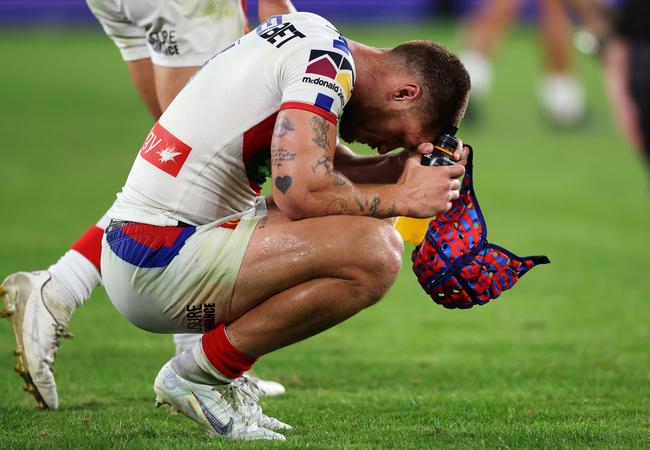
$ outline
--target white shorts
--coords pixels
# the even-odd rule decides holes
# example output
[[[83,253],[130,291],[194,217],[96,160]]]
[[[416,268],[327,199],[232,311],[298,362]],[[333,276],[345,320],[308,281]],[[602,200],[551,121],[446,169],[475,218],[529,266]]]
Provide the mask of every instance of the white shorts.
[[[247,25],[244,8],[245,0],[87,0],[89,8],[99,21],[107,35],[111,38],[121,53],[124,60],[129,61],[150,58],[154,64],[170,67],[182,67],[201,66],[205,61],[240,37],[245,33]]]
[[[103,238],[101,264],[103,283],[111,301],[124,317],[139,328],[158,333],[206,333],[229,317],[233,292],[244,255],[253,232],[260,218],[266,215],[266,207],[261,196],[256,208],[202,226],[164,227],[128,222],[112,222]]]

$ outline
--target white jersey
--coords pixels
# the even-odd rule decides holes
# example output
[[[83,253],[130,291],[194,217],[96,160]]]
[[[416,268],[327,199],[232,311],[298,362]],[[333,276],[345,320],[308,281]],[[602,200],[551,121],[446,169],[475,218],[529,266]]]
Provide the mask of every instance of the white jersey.
[[[270,175],[270,143],[276,116],[280,110],[291,108],[308,110],[321,116],[335,124],[351,94],[354,81],[354,63],[345,38],[325,19],[310,13],[297,13],[283,16],[274,16],[209,60],[177,96],[150,132],[141,148],[124,187],[108,214],[111,218],[162,226],[175,225],[179,222],[200,225],[251,209],[266,177]]]

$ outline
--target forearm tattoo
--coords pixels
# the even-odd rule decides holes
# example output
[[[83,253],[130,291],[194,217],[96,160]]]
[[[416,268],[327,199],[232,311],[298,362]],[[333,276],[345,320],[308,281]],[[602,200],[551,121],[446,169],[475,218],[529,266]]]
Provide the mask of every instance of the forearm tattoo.
[[[318,145],[321,148],[328,151],[330,146],[329,142],[328,135],[330,124],[327,120],[321,117],[314,116],[310,118],[310,123],[312,128],[313,134],[312,141]]]
[[[336,198],[328,204],[327,208],[323,213],[323,215],[355,215],[354,211],[348,207],[348,203],[346,199],[342,198]]]
[[[397,215],[397,208],[394,202],[387,208],[382,208],[382,203],[380,198],[376,196],[369,199],[367,196],[362,199],[353,195],[351,203],[348,199],[339,197],[330,202],[323,214],[325,215],[340,214],[355,214],[360,212],[361,214],[377,218],[382,218],[393,217]]]

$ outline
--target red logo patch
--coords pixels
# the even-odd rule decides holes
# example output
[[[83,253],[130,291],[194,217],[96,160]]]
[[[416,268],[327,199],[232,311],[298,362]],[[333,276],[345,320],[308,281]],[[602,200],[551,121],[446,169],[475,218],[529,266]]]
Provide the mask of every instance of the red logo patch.
[[[191,147],[181,141],[164,128],[157,122],[145,140],[140,150],[140,156],[158,168],[175,177],[177,176],[188,156],[191,151]]]

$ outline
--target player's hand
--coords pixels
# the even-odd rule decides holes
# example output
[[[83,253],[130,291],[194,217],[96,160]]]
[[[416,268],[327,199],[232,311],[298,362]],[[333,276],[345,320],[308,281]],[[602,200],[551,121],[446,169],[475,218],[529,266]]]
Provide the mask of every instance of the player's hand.
[[[456,163],[461,165],[465,167],[467,163],[469,157],[470,151],[469,147],[465,146],[462,141],[459,140],[458,148],[454,152],[454,159]]]
[[[427,218],[443,213],[451,208],[451,202],[459,197],[460,179],[466,171],[462,165],[427,167],[420,164],[420,145],[417,152],[411,155],[406,162],[403,173],[398,182],[402,186],[404,198],[408,206],[408,216],[412,217]]]
[[[469,155],[469,147],[464,146],[463,142],[460,139],[457,148],[454,152],[453,156],[456,163],[461,165],[466,166]],[[415,152],[421,155],[432,153],[434,150],[434,144],[429,142],[425,142],[418,145]]]

